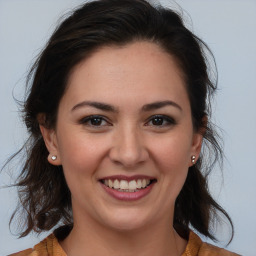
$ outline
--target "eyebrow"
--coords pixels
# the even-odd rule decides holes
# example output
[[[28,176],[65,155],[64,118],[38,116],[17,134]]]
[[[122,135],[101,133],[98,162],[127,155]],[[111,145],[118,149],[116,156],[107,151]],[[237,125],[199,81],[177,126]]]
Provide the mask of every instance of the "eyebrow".
[[[79,108],[87,106],[93,107],[98,109],[101,110],[109,112],[118,113],[118,109],[115,107],[111,105],[105,103],[92,101],[84,101],[75,105],[71,110],[72,111],[73,111]],[[143,106],[141,110],[145,112],[146,112],[159,109],[160,108],[167,106],[172,106],[182,111],[182,110],[181,106],[174,102],[169,100],[164,100],[166,101],[159,101],[147,104]]]
[[[148,104],[144,105],[142,108],[143,111],[149,111],[154,110],[167,106],[172,106],[178,108],[181,112],[182,110],[181,106],[174,102],[169,100],[165,100],[167,101],[161,101],[155,102]]]
[[[111,112],[118,112],[118,111],[115,107],[108,104],[103,103],[99,102],[89,101],[84,101],[82,102],[81,102],[75,105],[71,110],[72,111],[76,110],[77,109],[82,107],[87,106],[93,107],[104,111]]]

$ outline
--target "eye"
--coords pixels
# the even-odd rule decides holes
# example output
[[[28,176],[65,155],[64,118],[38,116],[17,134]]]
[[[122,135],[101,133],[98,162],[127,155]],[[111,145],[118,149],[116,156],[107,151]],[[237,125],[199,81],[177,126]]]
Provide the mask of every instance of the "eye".
[[[107,122],[103,116],[96,115],[92,115],[81,119],[79,122],[81,124],[93,127],[99,127],[112,125],[108,122]]]
[[[171,117],[164,115],[155,115],[151,117],[146,124],[148,127],[148,125],[157,126],[160,128],[160,127],[171,126],[176,124],[176,121]]]

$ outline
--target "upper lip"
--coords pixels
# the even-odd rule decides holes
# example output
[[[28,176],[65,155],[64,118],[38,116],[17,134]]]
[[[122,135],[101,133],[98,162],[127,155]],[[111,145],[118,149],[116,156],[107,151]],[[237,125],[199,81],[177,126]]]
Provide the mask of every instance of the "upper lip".
[[[156,178],[151,176],[143,175],[135,175],[131,176],[121,175],[113,175],[111,176],[106,176],[99,179],[100,180],[124,180],[128,181],[135,180],[144,179],[155,180]]]

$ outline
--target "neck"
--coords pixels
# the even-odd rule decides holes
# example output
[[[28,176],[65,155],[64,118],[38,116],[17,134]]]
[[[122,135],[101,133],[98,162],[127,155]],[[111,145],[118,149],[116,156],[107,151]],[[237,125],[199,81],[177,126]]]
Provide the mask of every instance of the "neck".
[[[60,243],[66,253],[70,256],[90,255],[121,256],[156,256],[154,255],[163,256],[180,256],[185,249],[186,241],[180,238],[173,228],[171,222],[161,220],[161,221],[140,229],[129,231],[114,230],[107,227],[101,226],[99,224],[92,221],[83,221],[83,223],[74,221],[74,226],[71,232],[65,240]]]

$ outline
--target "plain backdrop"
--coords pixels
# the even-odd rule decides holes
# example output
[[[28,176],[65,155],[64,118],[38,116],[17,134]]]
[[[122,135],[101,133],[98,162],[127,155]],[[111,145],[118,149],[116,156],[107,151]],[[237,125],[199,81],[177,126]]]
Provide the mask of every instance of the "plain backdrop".
[[[233,220],[235,228],[235,236],[228,249],[247,256],[255,256],[256,248],[256,169],[255,165],[256,153],[256,0],[185,0],[175,1],[166,0],[161,2],[166,5],[173,6],[181,12],[180,5],[189,28],[207,43],[215,55],[219,73],[219,88],[214,107],[214,120],[223,130],[226,158],[224,163],[223,180],[221,174],[218,170],[212,175],[210,187],[215,197],[228,212]],[[72,0],[0,0],[0,155],[0,166],[2,166],[7,157],[18,149],[26,139],[26,132],[20,118],[18,107],[14,100],[12,95],[21,100],[23,96],[26,73],[34,58],[41,50],[54,28],[59,18],[83,1]],[[0,256],[6,255],[32,246],[46,236],[46,232],[38,237],[34,234],[22,239],[18,239],[9,231],[8,222],[17,201],[16,189],[0,189]],[[10,184],[12,177],[5,171],[0,173],[0,186]],[[217,235],[225,242],[227,237],[225,229],[217,229]],[[14,167],[14,178],[21,168],[17,162]]]

